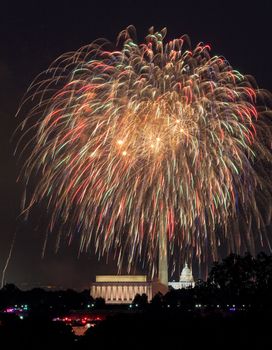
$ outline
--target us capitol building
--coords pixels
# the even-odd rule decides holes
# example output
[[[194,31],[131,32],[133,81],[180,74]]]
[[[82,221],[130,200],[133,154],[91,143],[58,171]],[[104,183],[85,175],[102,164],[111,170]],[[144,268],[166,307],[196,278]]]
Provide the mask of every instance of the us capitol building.
[[[181,273],[180,278],[178,282],[172,281],[174,282],[168,282],[168,286],[172,287],[174,289],[178,289],[192,287],[192,289],[195,285],[194,279],[192,273],[192,271],[188,266],[186,262],[184,267]]]

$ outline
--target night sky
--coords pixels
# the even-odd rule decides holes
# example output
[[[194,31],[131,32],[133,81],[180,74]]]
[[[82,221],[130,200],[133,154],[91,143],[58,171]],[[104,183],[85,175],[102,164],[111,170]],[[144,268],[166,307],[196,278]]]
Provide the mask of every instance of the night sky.
[[[1,83],[0,94],[1,141],[0,212],[0,273],[4,266],[15,230],[17,235],[11,260],[6,273],[6,281],[14,283],[23,288],[47,284],[78,289],[87,287],[97,273],[117,273],[117,268],[112,260],[99,262],[93,253],[77,256],[77,238],[70,248],[64,245],[58,253],[54,252],[53,236],[49,241],[45,256],[41,258],[42,247],[44,239],[44,230],[49,214],[44,213],[42,207],[35,209],[28,223],[24,223],[19,217],[23,185],[15,182],[21,165],[13,155],[15,143],[11,141],[11,136],[20,121],[14,118],[23,94],[36,75],[47,68],[52,61],[64,52],[75,50],[99,37],[104,37],[114,41],[118,33],[131,23],[136,27],[139,41],[142,41],[149,27],[153,26],[158,30],[164,27],[168,28],[167,40],[186,34],[190,36],[193,46],[201,41],[212,45],[212,54],[224,55],[233,67],[244,74],[250,74],[255,77],[259,86],[272,91],[272,78],[271,71],[272,53],[271,40],[272,2],[260,0],[251,5],[249,1],[157,1],[90,1],[74,1],[72,5],[67,1],[7,1],[1,2],[0,15],[0,79]],[[141,272],[140,266],[136,271]]]

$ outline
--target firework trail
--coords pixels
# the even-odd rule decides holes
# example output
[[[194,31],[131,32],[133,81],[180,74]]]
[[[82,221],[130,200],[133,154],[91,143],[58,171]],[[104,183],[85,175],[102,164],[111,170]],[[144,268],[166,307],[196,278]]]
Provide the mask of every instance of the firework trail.
[[[8,267],[12,254],[13,248],[15,243],[16,237],[16,231],[15,231],[10,248],[8,256],[4,267],[2,272],[1,287],[2,288],[3,288],[5,283],[5,279],[6,271]]]
[[[265,228],[270,218],[271,181],[268,175],[271,162],[270,143],[271,138],[270,109],[270,96],[268,92],[258,89],[252,77],[245,76],[233,69],[224,57],[210,55],[210,47],[201,43],[191,50],[188,36],[163,43],[167,30],[156,32],[151,28],[144,42],[138,45],[134,28],[130,26],[120,34],[115,48],[105,40],[98,40],[73,52],[62,55],[43,73],[34,80],[27,93],[19,113],[25,115],[25,110],[32,101],[36,101],[21,124],[21,138],[18,145],[23,156],[27,156],[22,174],[28,187],[30,178],[34,179],[35,188],[23,207],[26,214],[37,203],[42,201],[51,209],[49,230],[59,227],[59,240],[65,238],[70,240],[77,232],[81,233],[80,251],[87,250],[93,241],[99,254],[106,254],[114,249],[120,267],[124,256],[128,252],[128,268],[137,261],[145,261],[152,269],[156,264],[159,235],[166,235],[171,254],[191,255],[205,263],[209,254],[216,260],[219,246],[224,243],[230,251],[253,250],[258,240],[264,245],[269,243]]]

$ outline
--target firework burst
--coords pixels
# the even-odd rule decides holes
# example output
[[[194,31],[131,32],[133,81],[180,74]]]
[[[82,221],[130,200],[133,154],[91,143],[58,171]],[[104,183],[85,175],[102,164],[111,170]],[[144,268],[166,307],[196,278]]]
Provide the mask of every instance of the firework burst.
[[[44,200],[52,211],[50,229],[59,224],[65,228],[65,236],[71,239],[76,231],[81,233],[80,251],[87,250],[93,240],[97,251],[102,254],[114,249],[118,256],[118,263],[120,267],[125,251],[129,252],[128,267],[139,258],[153,268],[157,260],[159,235],[166,235],[171,253],[189,254],[205,262],[208,253],[216,260],[219,246],[223,242],[230,250],[253,249],[257,239],[267,244],[269,240],[264,229],[270,218],[271,183],[266,171],[271,162],[269,143],[271,139],[270,114],[267,104],[270,98],[268,93],[257,88],[253,79],[234,70],[224,57],[211,56],[209,45],[199,44],[192,50],[187,36],[164,43],[166,30],[156,32],[151,28],[143,44],[137,44],[133,27],[129,27],[119,34],[117,48],[112,49],[108,42],[99,40],[74,52],[62,55],[41,75],[30,85],[20,113],[31,100],[37,101],[21,125],[23,131],[19,146],[27,156],[23,173],[28,184],[30,177],[35,177],[35,188],[29,200],[23,204],[26,213],[36,203]],[[258,234],[252,234],[258,228]]]

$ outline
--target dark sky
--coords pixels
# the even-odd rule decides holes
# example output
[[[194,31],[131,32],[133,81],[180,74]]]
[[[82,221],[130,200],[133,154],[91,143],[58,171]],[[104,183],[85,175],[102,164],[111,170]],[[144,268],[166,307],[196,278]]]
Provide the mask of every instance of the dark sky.
[[[247,1],[159,1],[97,1],[34,1],[2,1],[0,7],[0,76],[1,86],[0,91],[1,145],[0,149],[1,161],[0,190],[0,274],[4,266],[15,229],[17,234],[13,253],[6,274],[6,280],[22,286],[24,282],[31,286],[37,284],[53,284],[80,289],[87,286],[96,273],[116,273],[114,262],[98,262],[97,257],[92,254],[87,254],[77,258],[77,242],[70,247],[63,247],[56,255],[50,243],[45,256],[42,260],[41,255],[44,233],[41,229],[36,229],[35,218],[24,224],[18,217],[23,185],[15,183],[19,172],[19,166],[13,156],[14,144],[9,141],[18,123],[15,113],[24,92],[37,74],[48,67],[53,60],[64,52],[75,50],[99,37],[105,37],[113,41],[118,33],[132,23],[137,29],[138,39],[142,40],[149,27],[154,26],[158,30],[166,26],[168,30],[167,38],[171,39],[188,33],[193,45],[201,41],[212,45],[212,54],[224,55],[234,67],[243,73],[255,76],[259,86],[272,91],[272,82],[271,67],[272,57],[271,38],[272,4],[271,0]],[[35,211],[36,218],[42,215],[41,208]],[[48,218],[44,214],[43,221]]]

